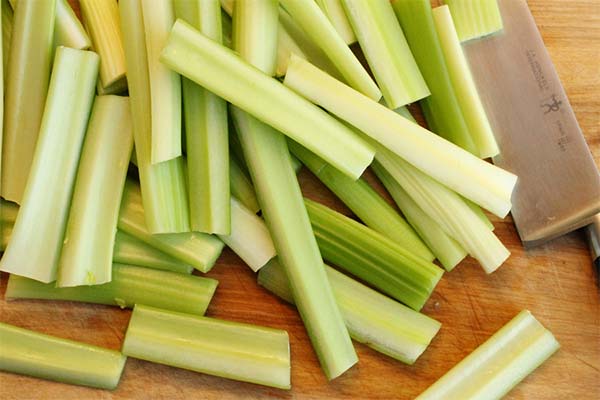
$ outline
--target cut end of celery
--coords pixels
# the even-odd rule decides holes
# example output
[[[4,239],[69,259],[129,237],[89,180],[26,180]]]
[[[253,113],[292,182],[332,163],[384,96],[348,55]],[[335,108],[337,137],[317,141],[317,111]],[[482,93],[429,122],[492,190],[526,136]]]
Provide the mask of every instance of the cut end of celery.
[[[460,41],[462,42],[493,34],[502,30],[503,26],[502,18],[497,1],[498,0],[443,0],[449,6],[452,15]]]

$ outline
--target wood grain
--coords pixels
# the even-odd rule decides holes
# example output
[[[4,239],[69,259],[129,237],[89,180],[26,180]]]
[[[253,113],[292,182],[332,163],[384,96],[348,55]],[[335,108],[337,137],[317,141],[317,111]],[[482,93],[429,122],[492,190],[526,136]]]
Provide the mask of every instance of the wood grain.
[[[284,391],[236,382],[132,359],[128,360],[122,381],[116,391],[108,392],[44,381],[0,372],[0,399],[180,399],[187,398],[220,399],[284,398],[307,399],[412,399],[525,307],[553,332],[562,346],[559,352],[509,394],[509,399],[583,399],[600,398],[600,296],[587,247],[580,232],[573,233],[533,250],[526,251],[521,247],[511,219],[493,219],[497,234],[512,252],[512,256],[501,269],[488,277],[473,260],[466,260],[451,273],[445,275],[424,309],[425,313],[442,322],[444,326],[430,347],[414,366],[404,365],[356,343],[360,363],[334,382],[327,382],[320,369],[301,322],[294,309],[257,287],[254,274],[228,249],[208,275],[221,281],[216,296],[209,308],[208,315],[226,319],[253,323],[284,329],[289,332],[292,352],[292,391]],[[530,6],[597,162],[600,166],[600,2],[596,0],[529,0]],[[59,336],[119,350],[131,311],[67,302],[19,301],[6,302],[3,298],[0,302],[0,321]],[[305,195],[347,213],[347,209],[309,173],[301,172],[300,179]],[[3,273],[0,293],[4,293],[7,275]]]

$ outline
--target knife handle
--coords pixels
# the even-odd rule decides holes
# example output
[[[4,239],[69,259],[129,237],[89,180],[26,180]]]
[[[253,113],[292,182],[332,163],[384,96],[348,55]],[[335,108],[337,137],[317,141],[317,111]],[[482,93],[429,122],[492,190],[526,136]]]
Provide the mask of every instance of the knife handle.
[[[586,227],[586,232],[591,253],[593,262],[595,267],[598,281],[600,286],[600,214],[597,214],[593,219],[592,223]]]

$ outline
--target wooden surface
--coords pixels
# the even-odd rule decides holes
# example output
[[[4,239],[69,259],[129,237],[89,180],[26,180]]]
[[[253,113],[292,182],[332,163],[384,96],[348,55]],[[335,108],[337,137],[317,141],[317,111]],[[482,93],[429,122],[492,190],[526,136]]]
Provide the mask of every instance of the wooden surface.
[[[423,311],[444,324],[430,347],[414,366],[407,366],[356,343],[360,363],[334,382],[327,382],[320,369],[301,322],[294,309],[257,286],[254,274],[227,249],[210,275],[221,282],[208,312],[209,316],[264,325],[287,330],[290,336],[292,356],[292,391],[283,391],[237,382],[132,359],[128,360],[120,385],[114,392],[103,391],[51,382],[0,372],[0,399],[42,398],[47,399],[143,399],[305,398],[412,399],[474,349],[522,309],[527,308],[556,335],[563,348],[508,395],[512,399],[600,399],[600,297],[587,248],[581,233],[577,232],[530,251],[523,251],[511,220],[494,220],[497,234],[513,253],[508,262],[491,276],[486,276],[477,264],[467,259],[451,273],[445,275]],[[600,0],[530,0],[530,6],[590,145],[596,161],[600,166]],[[119,350],[131,311],[108,307],[64,302],[24,301],[6,302],[3,298],[7,275],[3,274],[0,289],[0,321],[55,335]],[[306,195],[347,213],[345,208],[307,172],[301,172],[301,183]]]

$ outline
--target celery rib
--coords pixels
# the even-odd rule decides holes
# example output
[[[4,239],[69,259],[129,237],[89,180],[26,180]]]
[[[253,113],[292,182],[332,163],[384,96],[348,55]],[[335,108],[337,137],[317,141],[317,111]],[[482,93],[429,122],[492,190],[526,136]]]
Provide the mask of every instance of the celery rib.
[[[231,196],[237,199],[249,210],[256,214],[260,209],[254,188],[250,179],[246,174],[246,173],[239,164],[233,157],[230,157],[229,172],[230,170],[230,180]]]
[[[503,29],[503,23],[497,0],[443,0],[449,6],[459,39],[462,42],[488,35],[495,33]]]
[[[113,279],[108,283],[91,286],[81,286],[60,288],[51,283],[43,283],[11,274],[8,281],[6,295],[6,299],[37,299],[74,301],[92,303],[131,308],[136,304],[143,304],[164,309],[200,315],[204,315],[219,282],[213,279],[178,273],[116,263],[112,265],[113,271]]]
[[[0,322],[0,370],[61,382],[105,389],[115,389],[118,384],[127,358],[119,352],[52,336],[9,325]]]
[[[98,71],[99,58],[95,53],[61,47],[57,51],[45,109],[42,119],[38,141],[22,203],[14,227],[11,239],[0,262],[0,270],[46,282],[55,281],[60,252],[62,247],[76,173],[83,141],[93,100]]]
[[[4,82],[6,82],[8,67],[9,52],[13,27],[13,22],[14,16],[12,8],[7,0],[1,0],[0,10],[1,12],[2,45],[2,61],[3,73],[2,75],[4,80],[3,84],[2,93],[4,94],[6,89],[6,85]]]
[[[560,346],[550,331],[545,328],[528,310],[523,310],[486,341],[455,366],[419,396],[417,400],[432,400],[436,399],[453,400],[490,400],[501,399],[514,387],[558,350]]]
[[[208,39],[183,21],[178,20],[173,27],[169,41],[162,54],[162,61],[175,70],[190,79],[294,139],[352,177],[357,178],[372,160],[373,150],[353,133],[316,106],[294,93],[279,82],[246,63],[232,51]]]
[[[357,40],[356,36],[344,9],[341,0],[315,0],[323,12],[330,21],[340,36],[348,46],[358,41]]]
[[[292,56],[284,83],[302,95],[358,128],[371,138],[375,140],[428,175],[492,212],[500,217],[504,217],[511,208],[510,198],[517,179],[515,175],[490,164],[478,158],[363,95],[321,71],[306,61]]]
[[[290,389],[290,352],[287,332],[275,329],[162,310],[136,304],[127,330],[122,350],[128,356],[227,378],[285,389]]]
[[[88,50],[91,46],[91,41],[87,33],[82,24],[67,0],[56,0],[56,19],[54,31],[54,43],[55,47],[63,46],[81,50]]]

